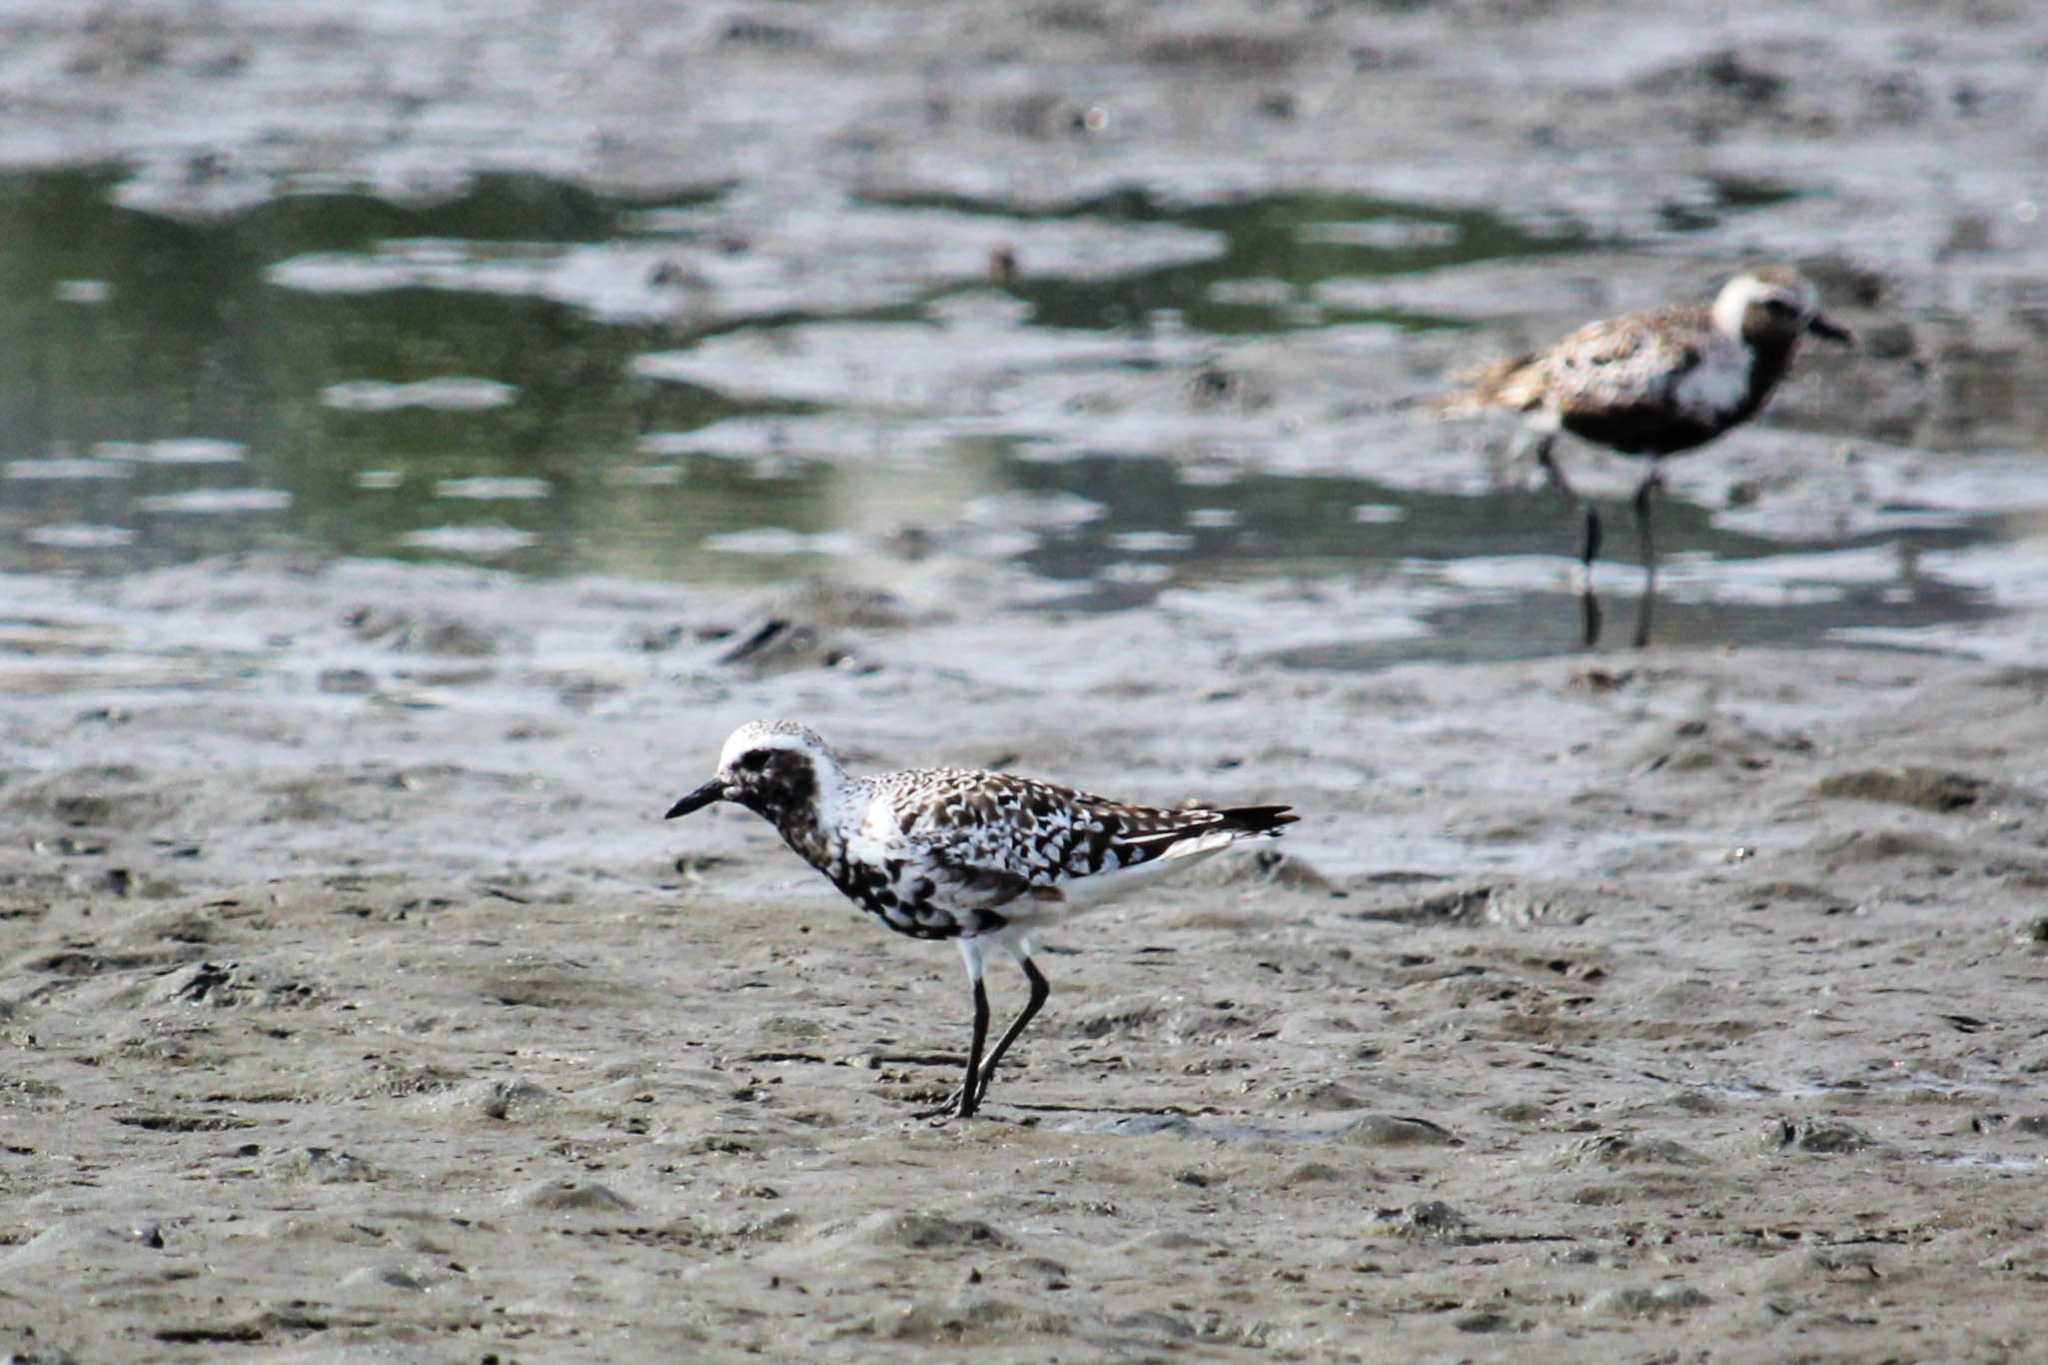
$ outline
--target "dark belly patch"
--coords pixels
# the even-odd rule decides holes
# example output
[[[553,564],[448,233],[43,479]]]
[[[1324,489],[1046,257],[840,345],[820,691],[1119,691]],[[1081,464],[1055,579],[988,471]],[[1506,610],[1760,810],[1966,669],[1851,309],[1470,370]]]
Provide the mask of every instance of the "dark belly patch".
[[[1007,924],[1007,917],[987,910],[949,910],[930,903],[938,887],[930,878],[920,876],[901,882],[902,864],[876,867],[844,861],[828,873],[835,886],[851,900],[897,933],[924,940],[941,940],[990,932]]]

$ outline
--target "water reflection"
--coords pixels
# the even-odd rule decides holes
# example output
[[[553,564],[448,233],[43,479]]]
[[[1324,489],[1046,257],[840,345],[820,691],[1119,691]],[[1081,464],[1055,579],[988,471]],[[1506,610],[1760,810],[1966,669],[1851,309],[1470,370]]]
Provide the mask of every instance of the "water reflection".
[[[1220,335],[1279,331],[1357,321],[1374,321],[1415,328],[1463,325],[1459,321],[1391,310],[1346,310],[1317,304],[1313,286],[1331,279],[1408,273],[1468,263],[1560,253],[1584,247],[1587,234],[1568,224],[1540,234],[1491,214],[1340,195],[1304,193],[1192,206],[1163,204],[1142,191],[1128,190],[1055,208],[1021,212],[1012,205],[944,196],[875,200],[895,205],[937,207],[1010,221],[1081,217],[1140,224],[1167,223],[1213,231],[1225,245],[1214,257],[1105,280],[1061,279],[1019,271],[1004,287],[1033,306],[1032,322],[1053,327],[1092,329],[1129,327],[1168,309],[1198,331]]]
[[[1049,582],[1048,602],[1102,610],[1139,605],[1186,584],[1332,576],[1406,584],[1448,648],[1470,656],[1495,637],[1529,647],[1512,604],[1560,592],[1569,531],[1549,501],[1509,490],[1482,497],[1396,491],[1362,479],[1227,473],[1111,450],[1073,459],[1026,458],[1026,428],[947,421],[963,384],[996,395],[1024,368],[1095,375],[1179,356],[1154,337],[1241,338],[1362,322],[1411,331],[1449,325],[1438,317],[1333,306],[1319,284],[1583,248],[1570,224],[1539,231],[1478,212],[1313,193],[1180,206],[1132,192],[1036,211],[963,199],[876,198],[823,225],[797,217],[746,238],[718,215],[720,188],[635,203],[532,177],[484,177],[443,201],[406,205],[328,189],[289,194],[211,222],[179,221],[118,206],[119,171],[83,169],[1,177],[0,418],[0,567],[112,572],[270,544],[347,554],[479,560],[530,573],[607,572],[712,581],[772,580],[815,571],[845,556],[914,558],[937,547],[1011,559]],[[1767,566],[1762,593],[1686,587],[1685,563],[1780,562],[1775,544],[1718,529],[1701,509],[1673,502],[1668,539],[1678,551],[1667,637],[1802,639],[1826,625],[1904,627],[1976,612],[1982,595],[1881,566],[1804,598]],[[1942,420],[2034,414],[2006,377],[2021,365],[2003,352],[1952,365]],[[806,326],[845,330],[842,372],[751,390],[742,371],[804,342]],[[830,287],[771,255],[769,233],[849,232]],[[1901,561],[1982,542],[1984,525],[1952,519],[1838,547],[1900,546]],[[1677,230],[1783,199],[1782,189],[1730,181],[1670,213]],[[1359,663],[1341,642],[1311,648],[1303,667]],[[988,242],[1025,254],[990,287]],[[906,362],[938,392],[901,404]],[[813,315],[788,306],[813,297],[844,304]],[[738,332],[753,351],[709,342]]]
[[[408,206],[336,191],[291,194],[218,221],[186,222],[118,207],[119,171],[101,167],[0,178],[0,225],[11,245],[0,266],[0,417],[13,438],[0,563],[119,569],[289,539],[348,554],[482,554],[526,572],[617,570],[707,578],[787,573],[769,557],[702,551],[711,536],[763,526],[812,537],[831,529],[850,481],[786,458],[775,467],[647,454],[647,432],[674,438],[732,417],[805,411],[791,402],[734,402],[713,388],[637,373],[634,360],[749,321],[618,320],[550,297],[546,268],[575,245],[660,237],[703,245],[698,211],[717,191],[632,203],[533,177],[485,176],[444,202]],[[1484,216],[1313,195],[1176,211],[1126,194],[1042,215],[1098,225],[1171,225],[1179,234],[1165,264],[1083,282],[1034,275],[1018,287],[1047,324],[1095,329],[1177,308],[1196,326],[1217,330],[1294,326],[1299,309],[1232,299],[1230,281],[1277,279],[1295,292],[1334,273],[1396,270],[1552,247]],[[946,520],[954,510],[916,479],[897,492],[905,520]],[[691,271],[662,258],[640,280],[655,297]],[[920,316],[914,302],[863,310],[861,321]],[[720,236],[705,249],[729,256],[743,247]],[[999,207],[951,205],[948,211],[997,216]]]

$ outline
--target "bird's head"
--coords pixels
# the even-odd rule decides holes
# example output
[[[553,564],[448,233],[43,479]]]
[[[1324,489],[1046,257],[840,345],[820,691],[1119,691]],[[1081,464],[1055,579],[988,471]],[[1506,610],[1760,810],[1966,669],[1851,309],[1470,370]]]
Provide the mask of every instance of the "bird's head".
[[[1766,267],[1736,277],[1723,287],[1714,304],[1714,324],[1726,335],[1757,344],[1787,345],[1807,332],[1842,345],[1853,345],[1853,334],[1821,313],[1818,291],[1801,273],[1787,267]]]
[[[806,727],[791,721],[756,721],[740,727],[726,740],[713,778],[675,802],[664,817],[671,819],[689,814],[717,801],[732,801],[774,821],[794,811],[815,808],[822,790],[839,783],[842,771],[836,756],[820,737]]]

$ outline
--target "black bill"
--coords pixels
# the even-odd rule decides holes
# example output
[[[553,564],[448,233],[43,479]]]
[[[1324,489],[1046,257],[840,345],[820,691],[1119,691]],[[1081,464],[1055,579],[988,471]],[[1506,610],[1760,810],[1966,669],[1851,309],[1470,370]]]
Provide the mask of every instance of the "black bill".
[[[1807,330],[1818,336],[1845,346],[1854,344],[1854,336],[1851,331],[1835,323],[1824,316],[1816,314],[1808,323]]]
[[[713,779],[680,799],[666,813],[664,819],[672,819],[689,814],[723,798],[726,793],[725,785],[721,780]]]

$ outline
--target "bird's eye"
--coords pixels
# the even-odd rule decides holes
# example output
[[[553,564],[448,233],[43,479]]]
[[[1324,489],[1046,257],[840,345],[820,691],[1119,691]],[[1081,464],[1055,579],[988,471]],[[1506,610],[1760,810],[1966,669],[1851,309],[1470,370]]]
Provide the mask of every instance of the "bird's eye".
[[[739,771],[756,772],[763,770],[769,759],[769,751],[765,749],[755,749],[745,753],[735,760],[734,767]]]

